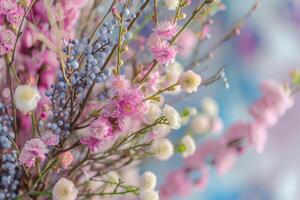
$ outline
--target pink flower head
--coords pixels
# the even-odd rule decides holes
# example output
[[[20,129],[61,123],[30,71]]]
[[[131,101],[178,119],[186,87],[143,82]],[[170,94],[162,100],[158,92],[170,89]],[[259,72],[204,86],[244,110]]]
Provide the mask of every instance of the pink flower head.
[[[63,153],[58,156],[59,164],[63,169],[67,169],[72,163],[74,159],[74,158],[73,154],[69,151],[67,151]]]
[[[130,87],[130,83],[128,79],[126,79],[126,77],[122,75],[116,75],[118,76],[113,76],[113,77],[110,84],[109,84],[111,87],[113,91],[114,92],[116,93],[120,91],[126,90]]]
[[[11,23],[18,26],[20,25],[25,12],[23,8],[19,6],[16,6],[14,9],[10,10],[10,11],[7,15],[7,20]]]
[[[0,0],[0,14],[8,14],[10,10],[16,7],[16,0]]]
[[[45,144],[48,146],[55,146],[59,143],[60,139],[59,136],[54,134],[50,132],[47,133],[43,135],[42,136],[42,140],[44,143]]]
[[[264,81],[261,85],[261,88],[264,94],[265,99],[272,109],[280,116],[282,116],[287,110],[293,106],[293,99],[288,91],[286,91],[281,83],[271,80],[266,80],[268,81]]]
[[[89,129],[89,133],[82,138],[80,139],[81,144],[84,144],[88,146],[91,151],[94,151],[98,149],[99,147],[106,139],[110,139],[112,135],[111,132],[112,130],[107,119],[103,118],[101,118],[96,120],[95,120],[90,124]]]
[[[293,104],[293,99],[288,92],[284,90],[283,86],[279,83],[272,81],[269,80],[262,83],[261,87],[264,95],[251,106],[249,111],[256,121],[260,123],[265,125],[268,129],[269,128],[273,126],[277,123],[279,117],[283,115]]]
[[[48,153],[48,150],[46,144],[39,138],[33,138],[35,139],[28,140],[22,150],[19,159],[20,163],[25,166],[31,168],[35,163],[37,158],[38,159],[42,161],[45,160],[46,156],[44,155]]]
[[[3,46],[9,50],[12,50],[14,46],[14,44],[16,40],[16,35],[12,30],[8,29],[3,29],[5,30],[0,31],[0,42]]]
[[[119,95],[118,98],[118,103],[121,115],[126,116],[131,116],[138,113],[138,112],[142,112],[145,107],[143,101],[143,96],[142,91],[138,88],[130,88],[130,89],[122,91]]]
[[[167,42],[164,41],[159,44],[151,49],[150,49],[155,59],[156,60],[161,64],[168,64],[173,63],[176,56],[177,52],[176,48],[174,46],[170,46]]]
[[[158,23],[154,29],[154,34],[160,38],[165,39],[171,39],[177,33],[177,29],[176,24],[170,21],[164,21],[159,23]]]

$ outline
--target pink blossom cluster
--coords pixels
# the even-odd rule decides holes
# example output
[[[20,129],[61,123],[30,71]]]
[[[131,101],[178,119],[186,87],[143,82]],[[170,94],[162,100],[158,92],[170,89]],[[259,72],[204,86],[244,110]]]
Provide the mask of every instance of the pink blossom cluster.
[[[143,101],[143,94],[140,88],[129,84],[131,83],[122,75],[119,76],[114,76],[111,81],[112,89],[111,89],[113,94],[111,99],[108,104],[103,107],[101,114],[98,119],[94,120],[89,127],[89,133],[81,138],[80,142],[88,146],[90,150],[94,151],[97,150],[104,141],[110,140],[116,138],[114,137],[125,130],[124,120],[129,117],[135,116],[144,111],[145,111],[146,107]]]
[[[0,51],[0,55],[3,55],[8,53],[12,51],[13,50],[16,39],[16,35],[14,31],[13,32],[13,28],[18,28],[18,27],[21,23],[23,17],[25,13],[24,8],[19,5],[16,0],[0,0]]]
[[[166,184],[162,186],[160,191],[161,193],[162,199],[169,199],[174,195],[186,195],[192,192],[193,188],[198,188],[203,189],[208,181],[208,169],[209,165],[214,166],[219,175],[223,175],[229,171],[233,166],[238,155],[244,152],[247,147],[253,146],[258,153],[262,153],[264,149],[268,136],[267,129],[275,125],[280,117],[293,105],[293,99],[290,94],[280,83],[271,80],[262,82],[261,87],[263,94],[254,104],[250,106],[250,113],[254,119],[252,122],[244,122],[238,121],[229,128],[222,138],[218,140],[213,140],[203,144],[198,147],[196,153],[186,159],[183,167],[168,175]],[[193,171],[198,171],[201,175],[198,180],[192,180],[189,175]]]
[[[46,155],[49,151],[48,147],[46,146],[54,146],[58,144],[59,142],[59,136],[51,134],[46,134],[41,138],[34,138],[27,141],[24,146],[20,154],[19,158],[20,164],[21,164],[29,168],[33,167],[35,165],[36,161],[43,161],[46,159]]]
[[[169,40],[173,38],[176,34],[177,32],[177,28],[176,24],[170,21],[164,21],[158,24],[157,24],[153,31],[154,31],[149,37],[147,42],[147,46],[152,53],[156,61],[161,64],[168,64],[174,62],[177,52],[176,47],[170,44]]]
[[[18,4],[16,0],[1,0],[0,3],[0,16],[2,24],[5,20],[10,24],[17,26],[19,26],[21,22],[25,12],[23,8]]]

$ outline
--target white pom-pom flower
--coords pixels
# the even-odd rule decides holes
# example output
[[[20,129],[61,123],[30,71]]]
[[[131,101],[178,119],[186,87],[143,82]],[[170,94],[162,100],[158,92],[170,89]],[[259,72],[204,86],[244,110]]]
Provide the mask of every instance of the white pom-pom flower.
[[[52,194],[53,200],[75,200],[77,196],[78,192],[78,191],[72,181],[69,180],[65,178],[61,178],[55,185],[53,189]]]
[[[179,147],[183,157],[185,158],[189,156],[194,154],[196,149],[196,146],[195,141],[190,135],[186,135],[181,139]]]
[[[158,192],[150,189],[145,189],[147,190],[141,190],[139,196],[140,199],[143,200],[159,200],[159,196]]]
[[[37,88],[29,85],[21,85],[17,87],[14,94],[14,98],[15,104],[17,109],[23,112],[28,112],[32,111],[36,108],[41,97]]]
[[[191,124],[190,126],[193,133],[199,134],[203,134],[207,133],[210,129],[210,119],[207,115],[201,114],[197,114],[192,120]]]
[[[179,78],[179,84],[181,87],[181,89],[188,93],[190,93],[197,92],[198,88],[200,85],[202,80],[200,75],[197,74],[190,70],[188,71],[183,73]]]
[[[142,189],[154,189],[156,187],[157,179],[156,175],[152,172],[149,171],[145,172],[142,176],[140,181],[140,185]]]
[[[212,117],[215,117],[219,115],[219,108],[218,104],[213,98],[209,97],[204,97],[202,100],[201,104],[202,106],[203,111],[208,115]]]
[[[181,117],[179,113],[172,107],[168,105],[165,105],[163,109],[163,115],[167,118],[170,128],[175,129],[179,129],[181,126]]]
[[[171,141],[170,140],[165,138],[166,139],[159,140],[154,142],[152,146],[153,153],[154,153],[156,158],[163,161],[168,160],[174,153],[174,147]]]
[[[144,119],[147,124],[152,124],[160,117],[161,117],[162,112],[161,109],[157,103],[149,102],[147,106],[148,106],[147,112],[144,115]]]
[[[178,62],[175,62],[169,65],[168,66],[167,70],[166,71],[166,75],[164,77],[164,82],[163,86],[166,87],[174,84],[178,82],[179,78],[183,71],[183,69],[182,65]]]

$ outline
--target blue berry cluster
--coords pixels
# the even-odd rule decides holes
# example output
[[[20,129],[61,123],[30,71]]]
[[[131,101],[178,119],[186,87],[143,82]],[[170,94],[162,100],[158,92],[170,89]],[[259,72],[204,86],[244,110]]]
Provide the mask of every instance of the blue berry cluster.
[[[7,106],[2,103],[0,103],[0,149],[6,149],[10,148],[12,144],[11,141],[12,140],[13,140],[15,136],[12,130],[12,126],[13,118],[8,114],[8,110],[10,106]]]
[[[19,180],[21,180],[21,175],[22,175],[20,167],[18,165],[17,158],[17,154],[14,150],[13,152],[7,153],[1,155],[1,167],[0,172],[1,176],[0,185],[0,200],[15,200],[18,195],[20,184]]]
[[[19,187],[19,182],[21,175],[21,171],[18,164],[17,159],[17,154],[15,151],[11,152],[12,142],[15,138],[13,130],[13,118],[9,114],[12,106],[10,104],[6,105],[0,102],[0,149],[2,153],[0,159],[0,200],[13,200],[17,198]]]
[[[51,131],[55,134],[65,137],[69,135],[71,125],[79,110],[82,103],[86,98],[89,90],[97,83],[103,83],[111,74],[111,70],[106,66],[110,55],[117,44],[118,40],[118,28],[120,25],[119,19],[113,17],[105,21],[96,33],[96,37],[92,42],[90,38],[84,37],[80,39],[70,40],[65,46],[63,50],[66,55],[67,59],[64,65],[64,69],[59,72],[57,83],[51,86],[51,89],[46,92],[46,96],[50,98],[52,112],[48,117],[47,123],[39,122],[39,126]],[[121,13],[123,17],[123,26],[126,31],[130,23],[136,16],[136,14],[130,12],[129,8],[121,8]],[[122,42],[130,39],[134,36],[131,32],[127,31],[122,36]],[[98,99],[104,100],[106,94],[100,93],[102,94],[93,94],[93,96],[98,96]]]

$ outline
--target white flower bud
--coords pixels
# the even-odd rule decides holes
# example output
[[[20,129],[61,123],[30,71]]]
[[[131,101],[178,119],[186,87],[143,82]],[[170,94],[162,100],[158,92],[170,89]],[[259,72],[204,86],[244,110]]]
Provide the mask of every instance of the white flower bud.
[[[154,142],[152,146],[153,153],[154,153],[156,158],[163,161],[168,160],[174,153],[174,147],[170,140],[165,138],[166,139],[159,140]]]
[[[199,114],[195,116],[192,120],[191,124],[191,128],[192,132],[198,134],[202,134],[207,133],[210,129],[210,119],[207,115],[201,114]]]
[[[72,181],[69,181],[69,180],[65,178],[61,178],[54,186],[52,193],[53,200],[75,200],[77,196],[78,192],[78,191]]]
[[[41,98],[39,92],[36,87],[31,86],[27,85],[21,85],[17,87],[14,94],[14,99],[17,109],[23,112],[28,112],[32,111],[37,107],[38,103]]]
[[[175,62],[169,65],[168,66],[167,70],[166,71],[166,75],[164,77],[164,82],[163,86],[166,87],[174,84],[178,82],[179,78],[183,71],[183,69],[182,65],[178,62]]]
[[[163,107],[163,115],[167,118],[169,125],[172,129],[179,129],[181,126],[181,117],[179,113],[172,107],[168,105],[165,105],[164,109]]]
[[[197,92],[198,88],[200,85],[202,80],[200,76],[200,75],[197,74],[190,70],[189,71],[182,73],[182,74],[179,78],[179,83],[181,87],[181,89],[188,93],[190,93]]]
[[[139,198],[142,200],[159,200],[159,196],[158,192],[150,189],[145,189],[147,190],[141,190],[140,195],[139,193]]]
[[[154,189],[156,187],[157,179],[156,175],[152,172],[148,171],[144,173],[141,178],[140,183],[141,188],[145,190],[146,189]]]
[[[185,135],[181,140],[180,144],[180,148],[182,148],[182,152],[181,152],[183,157],[185,158],[193,154],[194,154],[195,150],[196,150],[196,146],[195,141],[190,135]]]
[[[219,115],[219,108],[218,104],[213,98],[209,97],[205,97],[202,99],[202,103],[201,103],[203,111],[208,115],[212,117],[215,117]]]
[[[146,105],[148,106],[148,110],[147,111],[144,115],[144,119],[147,124],[152,124],[160,117],[161,117],[162,112],[161,109],[157,103],[150,102]]]

